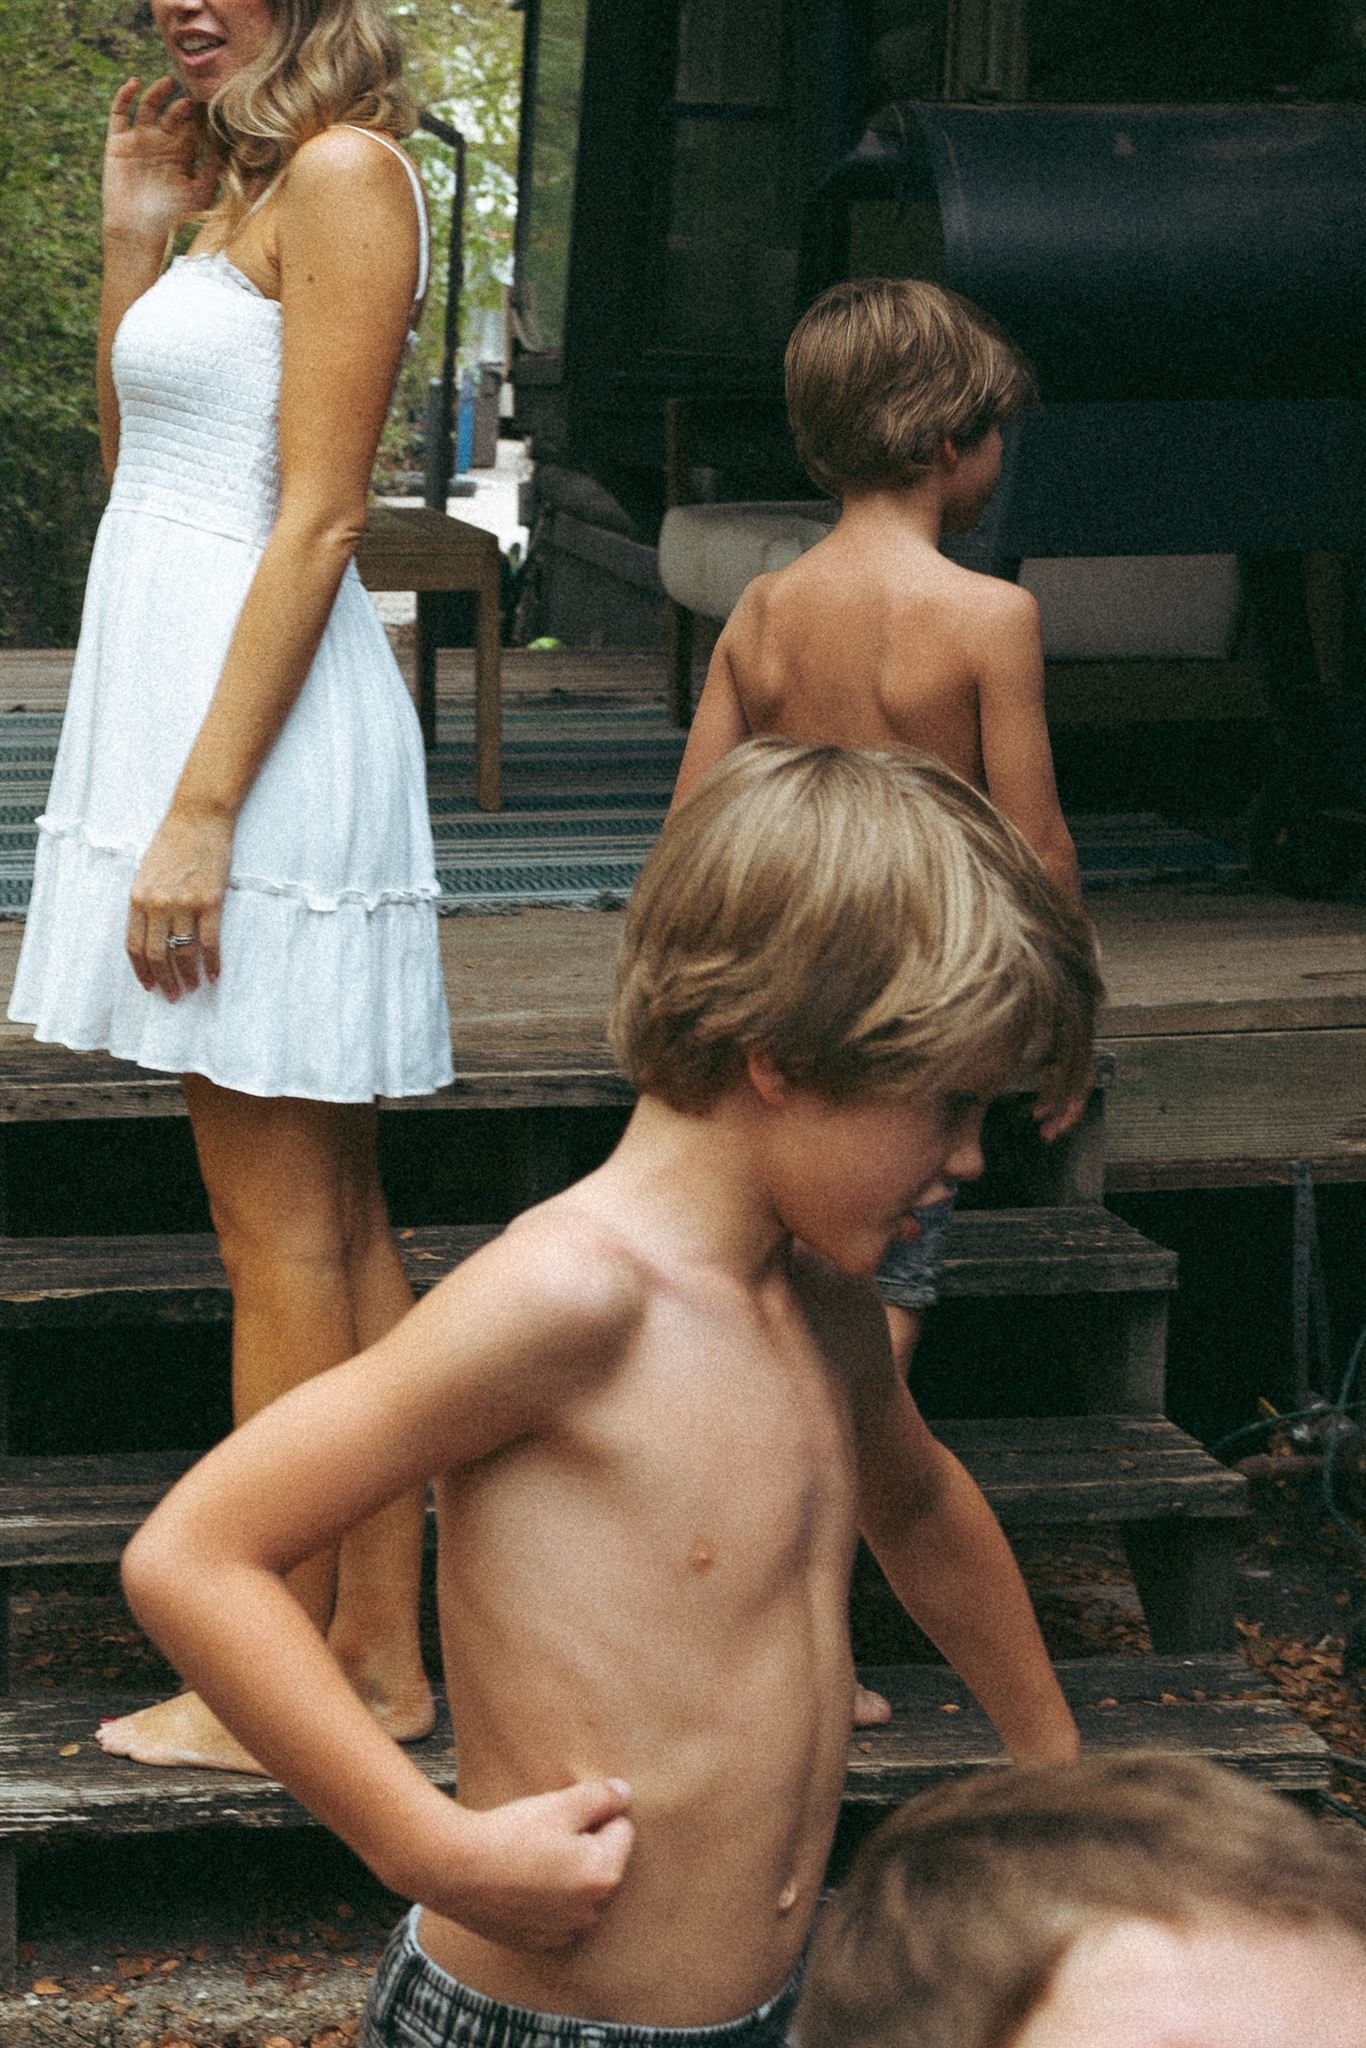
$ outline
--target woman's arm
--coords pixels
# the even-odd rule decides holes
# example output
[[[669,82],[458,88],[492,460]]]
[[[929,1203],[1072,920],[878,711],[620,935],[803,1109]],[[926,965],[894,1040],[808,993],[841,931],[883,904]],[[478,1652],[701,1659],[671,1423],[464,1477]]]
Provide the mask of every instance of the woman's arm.
[[[204,972],[213,980],[219,970],[219,924],[237,815],[303,685],[343,575],[364,527],[369,478],[405,340],[416,282],[418,243],[411,185],[391,151],[346,128],[334,128],[306,143],[293,160],[275,206],[284,338],[278,426],[281,490],[278,516],[243,605],[213,697],[164,820],[139,869],[131,897],[127,951],[143,987],[159,987],[171,999],[198,981],[195,948],[167,955],[168,933],[197,931]]]
[[[111,104],[104,159],[102,205],[103,270],[97,350],[96,379],[101,452],[107,476],[112,479],[118,451],[119,419],[111,365],[113,339],[125,312],[160,276],[172,234],[189,216],[210,204],[219,173],[215,159],[201,158],[199,126],[192,101],[175,97],[175,81],[168,75],[151,85],[138,103],[139,79],[126,80]]]

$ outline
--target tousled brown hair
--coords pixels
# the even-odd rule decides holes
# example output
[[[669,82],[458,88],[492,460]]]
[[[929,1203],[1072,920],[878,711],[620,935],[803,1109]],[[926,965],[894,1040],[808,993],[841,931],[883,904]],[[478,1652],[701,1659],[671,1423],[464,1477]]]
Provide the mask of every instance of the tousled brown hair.
[[[1343,1931],[1366,1943],[1366,1865],[1356,1850],[1262,1787],[1202,1759],[1136,1751],[1059,1765],[995,1771],[937,1788],[901,1809],[861,1847],[848,1880],[818,1921],[797,2026],[801,2048],[1007,2048],[1046,1993],[1075,1938],[1097,1922],[1142,1919],[1182,1928],[1251,1916],[1265,1924]]]
[[[610,1039],[634,1087],[688,1111],[705,1108],[740,1077],[749,1052],[763,1052],[787,1081],[831,1097],[906,1094],[989,1063],[1026,1066],[1078,1084],[1087,1069],[1100,985],[1091,926],[1056,889],[1026,846],[984,797],[929,755],[851,751],[768,738],[746,742],[713,768],[668,822],[636,883],[619,952]]]
[[[865,278],[834,285],[812,304],[794,328],[786,353],[787,412],[799,456],[812,480],[838,497],[854,487],[910,486],[928,473],[945,438],[966,449],[1033,400],[1034,375],[1020,352],[990,317],[960,295],[922,279]]]

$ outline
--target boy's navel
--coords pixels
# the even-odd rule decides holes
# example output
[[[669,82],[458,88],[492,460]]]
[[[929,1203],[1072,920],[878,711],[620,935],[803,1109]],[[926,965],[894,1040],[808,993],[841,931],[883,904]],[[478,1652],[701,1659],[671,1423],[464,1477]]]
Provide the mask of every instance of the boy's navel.
[[[713,1567],[716,1561],[716,1548],[709,1539],[699,1536],[693,1544],[689,1554],[689,1565],[696,1572],[705,1573]]]

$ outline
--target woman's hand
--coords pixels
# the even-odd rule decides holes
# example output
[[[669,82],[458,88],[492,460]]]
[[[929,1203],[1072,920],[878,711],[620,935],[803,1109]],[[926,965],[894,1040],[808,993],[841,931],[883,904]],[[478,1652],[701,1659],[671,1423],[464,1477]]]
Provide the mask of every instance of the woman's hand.
[[[221,815],[186,816],[172,809],[158,829],[138,869],[131,892],[125,951],[144,990],[160,989],[170,1002],[198,986],[202,975],[211,983],[219,978],[221,909],[228,882],[233,835],[233,820]]]
[[[103,229],[106,240],[154,249],[158,262],[171,234],[191,215],[210,206],[222,171],[218,159],[202,147],[202,133],[194,102],[176,95],[176,81],[168,75],[155,82],[138,100],[140,81],[133,77],[122,86],[112,102],[107,132],[103,178]]]

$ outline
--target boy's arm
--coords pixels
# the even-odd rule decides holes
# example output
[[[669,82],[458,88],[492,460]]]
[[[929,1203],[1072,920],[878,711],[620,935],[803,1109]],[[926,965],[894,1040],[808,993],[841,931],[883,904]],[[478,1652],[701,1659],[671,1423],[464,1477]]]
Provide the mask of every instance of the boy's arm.
[[[371,1350],[287,1395],[232,1435],[187,1475],[149,1519],[124,1555],[125,1586],[136,1615],[183,1675],[269,1772],[358,1853],[388,1886],[501,1943],[532,1948],[561,1946],[591,1925],[621,1880],[631,1843],[628,1788],[613,1781],[581,1784],[479,1813],[460,1806],[435,1789],[365,1708],[282,1580],[282,1574],[427,1477],[470,1464],[547,1425],[553,1407],[613,1369],[634,1325],[636,1303],[628,1279],[582,1271],[567,1246],[542,1243],[539,1262],[499,1242],[455,1273]]]
[[[880,1308],[873,1302],[866,1328],[858,1332],[860,1356],[851,1379],[857,1440],[861,1530],[903,1606],[973,1691],[1015,1762],[1068,1760],[1080,1750],[1076,1727],[1049,1661],[1026,1587],[1011,1549],[983,1493],[958,1460],[933,1436],[892,1362]]]
[[[693,719],[670,806],[670,814],[683,802],[703,776],[732,750],[750,736],[750,729],[738,694],[731,653],[731,635],[729,624],[717,641]]]
[[[1038,605],[1031,594],[1013,585],[999,584],[992,593],[994,615],[984,638],[978,669],[979,713],[982,756],[988,796],[1019,832],[1057,886],[1079,903],[1082,895],[1075,848],[1059,804],[1045,712],[1044,667]]]

